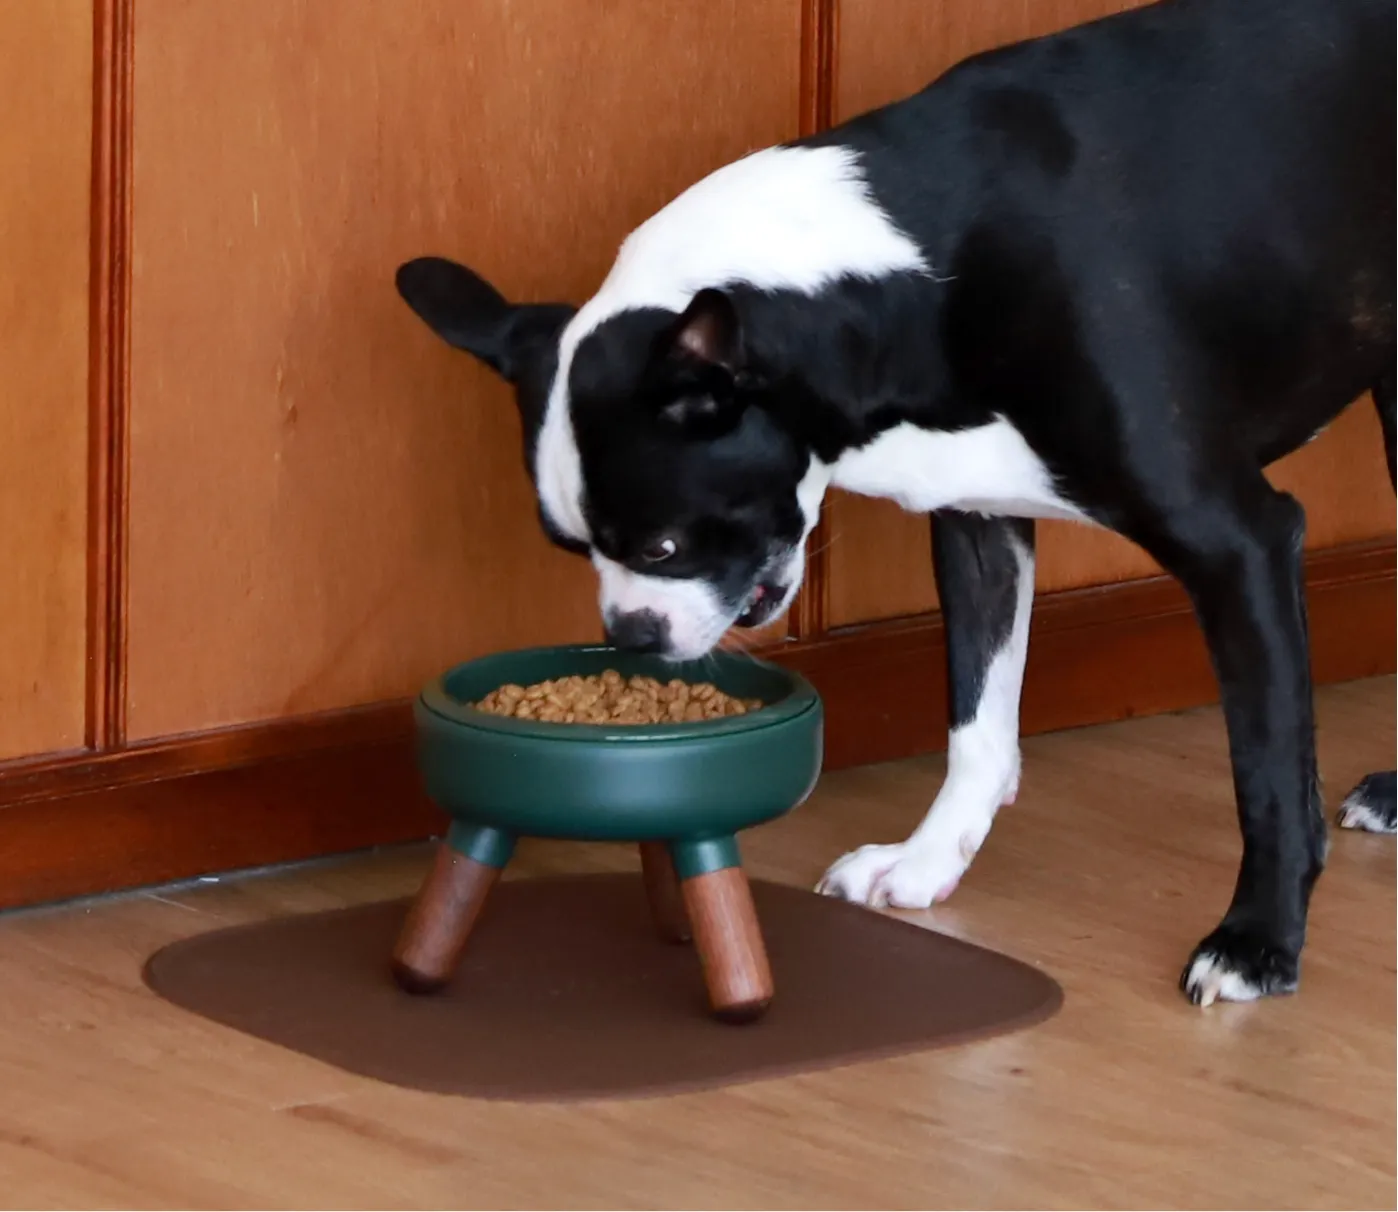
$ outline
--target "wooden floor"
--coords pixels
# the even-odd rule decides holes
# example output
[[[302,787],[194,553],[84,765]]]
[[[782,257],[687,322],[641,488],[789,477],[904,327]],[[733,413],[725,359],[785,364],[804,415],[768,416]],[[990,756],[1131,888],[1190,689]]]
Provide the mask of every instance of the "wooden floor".
[[[879,1208],[978,1207],[1395,1207],[1395,852],[1393,840],[1335,832],[1329,868],[1317,891],[1301,994],[1278,1002],[1192,1010],[1174,988],[1190,945],[1216,922],[1230,893],[1238,847],[1220,718],[1208,710],[1031,739],[1026,745],[1024,785],[950,905],[911,918],[1042,965],[1065,985],[1067,1002],[1059,1017],[1030,1032],[955,1050],[658,1101],[561,1107],[484,1104],[385,1087],[214,1026],[158,1001],[139,982],[142,960],[162,943],[219,925],[403,894],[415,887],[426,853],[418,847],[290,871],[0,917],[0,1204],[16,1207],[587,1207]],[[751,836],[745,851],[755,874],[809,886],[829,860],[862,841],[899,838],[915,821],[940,780],[939,757],[830,776],[807,808]],[[1320,695],[1321,754],[1329,803],[1367,770],[1394,761],[1394,680],[1384,679],[1328,689]],[[516,874],[629,865],[622,849],[538,845],[524,850]]]

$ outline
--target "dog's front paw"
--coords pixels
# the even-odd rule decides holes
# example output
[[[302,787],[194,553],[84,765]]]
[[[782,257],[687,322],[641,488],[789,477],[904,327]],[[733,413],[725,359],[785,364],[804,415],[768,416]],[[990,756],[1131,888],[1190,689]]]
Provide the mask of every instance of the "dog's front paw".
[[[1295,950],[1277,945],[1261,932],[1224,924],[1200,943],[1181,976],[1180,987],[1194,1005],[1205,1007],[1217,1000],[1241,1002],[1294,992],[1299,981],[1299,957]]]
[[[1395,773],[1390,771],[1368,775],[1344,799],[1336,821],[1343,828],[1386,834],[1393,834],[1398,823],[1398,795],[1395,788]]]
[[[867,845],[843,857],[830,867],[816,886],[819,893],[870,906],[915,909],[925,908],[950,896],[973,856],[954,850],[949,852],[902,843],[891,845]]]

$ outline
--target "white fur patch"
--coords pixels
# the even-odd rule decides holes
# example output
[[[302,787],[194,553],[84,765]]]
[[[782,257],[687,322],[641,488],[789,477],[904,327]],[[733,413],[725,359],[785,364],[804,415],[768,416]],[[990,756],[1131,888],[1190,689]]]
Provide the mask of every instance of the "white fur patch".
[[[535,470],[540,501],[552,524],[569,536],[585,543],[589,538],[582,507],[583,479],[569,408],[568,381],[573,355],[580,341],[604,320],[628,309],[655,307],[681,312],[701,289],[743,283],[762,289],[814,292],[846,276],[879,277],[892,273],[930,271],[920,249],[872,199],[853,149],[839,147],[778,147],[760,151],[722,168],[701,180],[640,226],[626,239],[605,282],[569,323],[561,335],[557,370],[536,447]]]
[[[1358,788],[1343,801],[1336,821],[1341,828],[1359,830],[1372,833],[1391,834],[1395,833],[1395,821],[1366,798]]]
[[[668,620],[670,644],[666,654],[677,660],[695,659],[709,653],[731,624],[732,618],[711,586],[704,581],[661,577],[637,573],[594,552],[592,559],[599,576],[599,605],[604,621],[619,615],[648,611]]]
[[[830,469],[812,456],[806,472],[797,486],[796,496],[803,519],[803,528],[800,541],[781,565],[771,574],[771,578],[787,587],[783,600],[771,615],[773,619],[781,616],[790,606],[804,578],[806,555],[806,542],[819,520],[822,503],[830,481]]]
[[[855,152],[847,147],[771,147],[720,168],[688,189],[635,230],[623,243],[613,268],[596,295],[571,322],[565,336],[575,341],[605,318],[627,308],[652,307],[682,311],[700,289],[734,283],[812,293],[846,276],[876,278],[900,271],[926,272],[929,268],[917,243],[898,229],[869,193]]]
[[[1222,956],[1207,951],[1194,959],[1184,980],[1185,993],[1201,1008],[1209,1006],[1217,1000],[1240,1002],[1256,1000],[1263,996],[1262,989],[1232,968]]]
[[[535,455],[535,482],[542,509],[551,523],[562,535],[581,543],[591,543],[591,537],[583,509],[583,479],[580,456],[576,443],[572,422],[565,403],[555,405],[554,400],[565,374],[559,369],[537,440]]]
[[[877,907],[924,908],[949,897],[985,839],[1000,806],[1016,798],[1020,774],[1019,705],[1027,651],[1034,582],[1034,554],[1013,543],[1019,568],[1014,621],[1007,641],[992,658],[986,672],[982,693],[972,720],[950,731],[947,778],[926,817],[903,844],[864,846],[835,862],[819,883],[816,891]]]
[[[830,468],[812,456],[807,469],[797,487],[797,499],[804,521],[803,540],[809,536],[819,521],[821,507],[831,479]]]
[[[864,446],[843,454],[833,466],[833,484],[850,492],[892,499],[910,511],[929,512],[945,508],[1002,516],[1086,519],[1084,514],[1058,494],[1047,468],[1010,423],[998,418],[989,424],[960,431],[927,430],[906,422],[886,430]]]

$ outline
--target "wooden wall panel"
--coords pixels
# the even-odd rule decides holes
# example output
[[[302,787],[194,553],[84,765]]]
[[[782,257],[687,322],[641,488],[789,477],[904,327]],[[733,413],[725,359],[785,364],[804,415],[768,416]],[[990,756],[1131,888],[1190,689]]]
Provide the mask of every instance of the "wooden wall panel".
[[[839,41],[836,54],[836,117],[841,120],[919,90],[948,68],[971,54],[1010,42],[1050,32],[1137,5],[1145,0],[839,0]]]
[[[693,180],[738,154],[796,133],[799,104],[801,0],[724,0],[706,5],[424,0],[408,5],[376,0],[167,0],[137,6],[128,719],[133,739],[329,708],[409,693],[445,663],[499,646],[593,637],[598,631],[591,569],[547,546],[538,533],[511,401],[483,370],[439,344],[395,297],[391,274],[400,260],[432,250],[470,262],[516,297],[586,297],[629,229]]]
[[[0,759],[80,746],[85,733],[87,422],[89,197],[91,185],[92,15],[90,0],[0,0],[0,307]]]
[[[937,600],[930,555],[930,530],[927,515],[907,513],[890,501],[834,492],[826,504],[827,551],[827,621],[831,627],[915,615],[934,608]]]
[[[924,0],[842,0],[837,55],[837,115],[847,117],[917,90],[951,65],[973,52],[1130,7],[1124,0],[983,0],[978,4],[928,3]],[[826,523],[833,542],[828,555],[828,620],[835,626],[913,615],[936,607],[925,517],[906,515],[890,503],[834,495]],[[1394,535],[1394,501],[1384,465],[1376,417],[1367,399],[1341,417],[1322,438],[1271,469],[1272,481],[1297,495],[1309,509],[1308,546],[1315,548]],[[1048,592],[1154,576],[1160,569],[1143,552],[1117,536],[1068,523],[1040,523],[1037,588]]]

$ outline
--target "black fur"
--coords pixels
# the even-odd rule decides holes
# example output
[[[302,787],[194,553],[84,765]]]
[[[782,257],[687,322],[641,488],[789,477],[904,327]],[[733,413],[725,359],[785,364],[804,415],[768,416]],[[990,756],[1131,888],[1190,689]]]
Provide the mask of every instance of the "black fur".
[[[1202,623],[1222,691],[1245,852],[1224,923],[1195,950],[1263,994],[1295,988],[1311,890],[1323,864],[1326,834],[1318,800],[1302,563],[1303,509],[1265,480],[1263,467],[1307,441],[1365,390],[1374,389],[1394,470],[1395,8],[1392,0],[1163,0],[1151,6],[967,60],[917,95],[804,141],[855,149],[877,203],[922,248],[935,273],[840,280],[812,297],[717,281],[683,314],[637,310],[606,321],[578,347],[569,386],[593,543],[613,560],[660,575],[705,578],[738,604],[801,530],[794,489],[813,457],[829,462],[900,422],[940,431],[1008,420],[1052,473],[1060,495],[1091,518],[1136,541],[1184,584]],[[513,309],[469,271],[419,261],[400,270],[399,289],[430,326],[516,382],[529,454],[554,366],[551,339],[571,312],[562,307]],[[1013,619],[1013,534],[1029,543],[1033,524],[938,518],[937,573],[947,619],[954,720],[973,716],[987,667]],[[652,571],[644,561],[660,535],[676,538],[678,554]],[[1392,773],[1374,785],[1392,812]]]
[[[696,316],[636,310],[602,327],[581,343],[573,361],[570,390],[576,444],[589,475],[586,505],[594,547],[610,560],[649,574],[681,579],[704,576],[735,609],[765,573],[774,554],[798,542],[804,523],[795,499],[795,490],[810,456],[767,410],[747,407],[752,389],[717,359],[735,356],[736,332],[724,333],[705,358],[682,346],[682,335]],[[674,556],[657,565],[645,555],[659,537],[680,541]]]
[[[954,729],[970,722],[977,712],[990,662],[1007,645],[1015,619],[1022,570],[1014,546],[1032,555],[1034,548],[1034,526],[1031,520],[998,518],[947,511],[932,515],[933,557],[947,642],[950,726]]]

